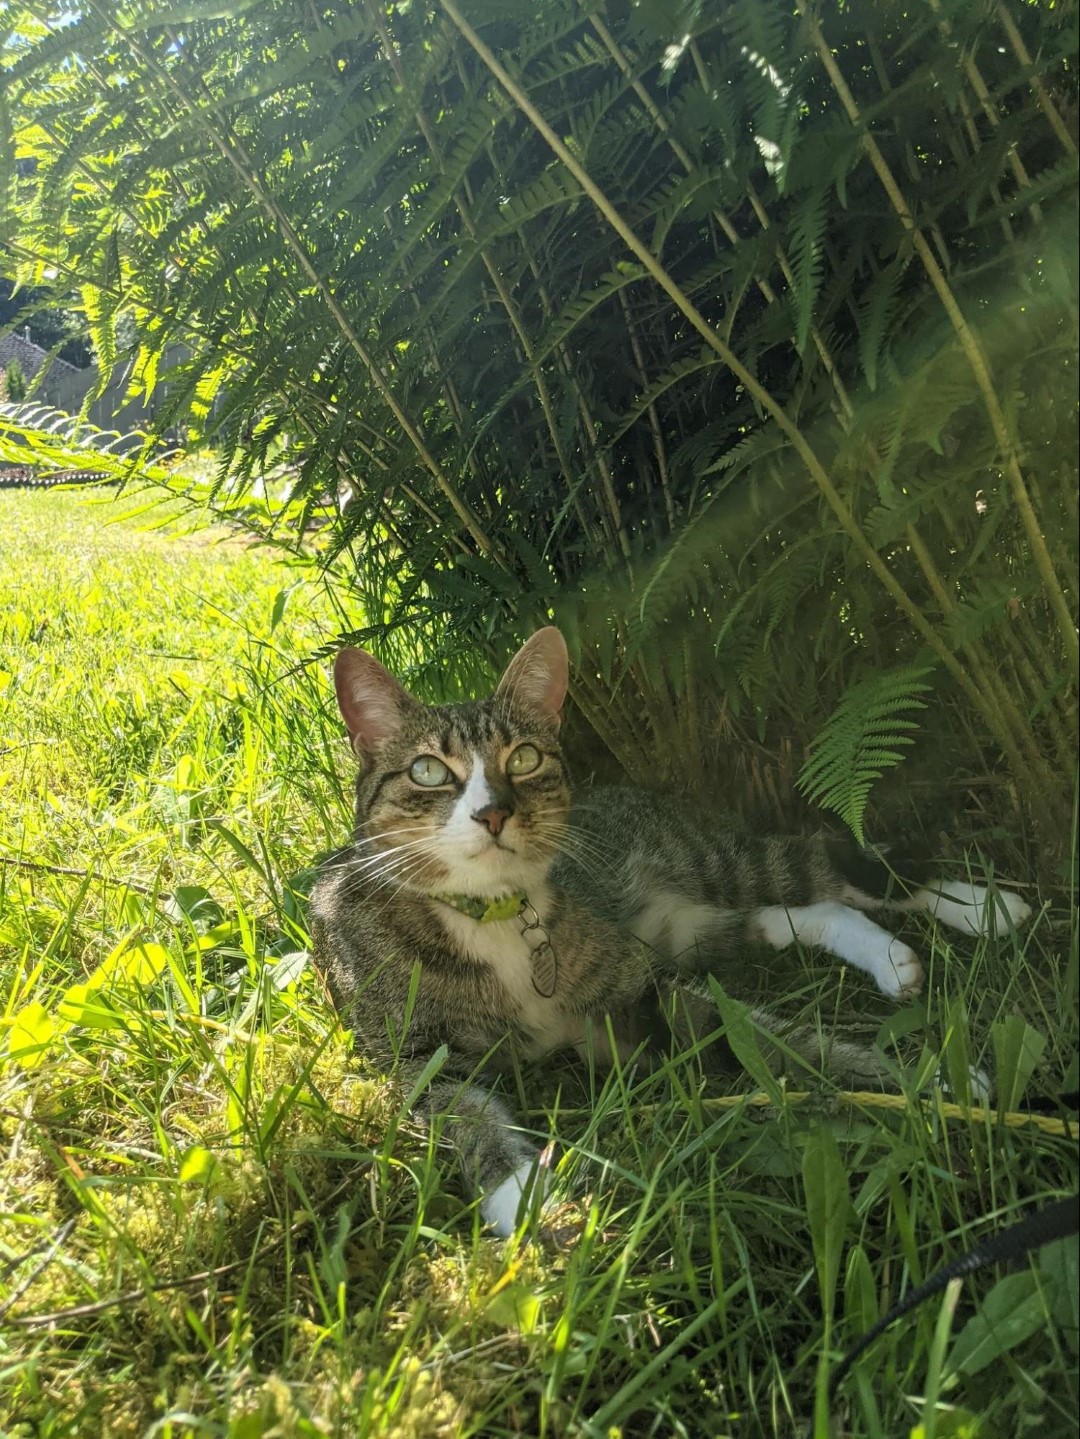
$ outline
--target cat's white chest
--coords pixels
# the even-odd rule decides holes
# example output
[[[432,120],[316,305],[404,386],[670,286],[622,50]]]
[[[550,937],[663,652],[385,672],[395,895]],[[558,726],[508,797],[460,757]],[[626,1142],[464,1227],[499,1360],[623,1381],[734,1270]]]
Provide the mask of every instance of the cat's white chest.
[[[535,988],[532,948],[525,937],[519,918],[481,923],[451,909],[440,917],[459,949],[475,962],[489,967],[509,1000],[508,1008],[522,1028],[534,1037],[537,1054],[554,1047],[577,1042],[578,1036],[571,1033],[567,1021],[552,998],[544,998]]]

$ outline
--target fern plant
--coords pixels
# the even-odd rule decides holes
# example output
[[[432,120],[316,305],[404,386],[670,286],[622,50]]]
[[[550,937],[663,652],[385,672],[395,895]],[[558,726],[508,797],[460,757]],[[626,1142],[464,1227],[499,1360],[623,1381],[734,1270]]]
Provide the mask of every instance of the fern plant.
[[[0,114],[6,272],[88,316],[100,364],[129,366],[130,384],[157,395],[159,432],[181,427],[220,456],[212,498],[224,506],[267,473],[290,473],[290,506],[349,498],[322,559],[368,613],[367,640],[393,658],[410,624],[447,660],[496,665],[525,631],[555,613],[575,639],[577,711],[621,767],[641,777],[754,775],[726,788],[736,808],[790,788],[800,757],[856,676],[934,659],[934,750],[1012,778],[1048,837],[1061,834],[1076,740],[1075,191],[1076,7],[970,0],[821,8],[777,0],[581,5],[578,0],[431,0],[424,4],[282,0],[224,10],[133,0],[122,12],[98,0],[61,15],[44,0],[10,4]]]

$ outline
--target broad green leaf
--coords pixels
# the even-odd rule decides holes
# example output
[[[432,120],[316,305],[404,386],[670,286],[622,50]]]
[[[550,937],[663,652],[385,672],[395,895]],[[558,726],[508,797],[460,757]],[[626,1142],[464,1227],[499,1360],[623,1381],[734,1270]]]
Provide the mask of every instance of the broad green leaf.
[[[1039,1063],[1046,1048],[1047,1039],[1018,1013],[1014,1013],[990,1026],[995,1059],[995,1088],[999,1106],[1006,1112],[1015,1109],[1024,1096],[1029,1082]]]
[[[823,1310],[828,1318],[833,1312],[839,1266],[850,1209],[848,1179],[834,1135],[828,1127],[820,1126],[810,1135],[804,1151],[802,1169],[807,1213]]]
[[[879,1302],[877,1285],[869,1259],[861,1244],[855,1244],[849,1252],[844,1283],[844,1316],[853,1336],[857,1336],[869,1330],[879,1317]]]
[[[279,990],[284,989],[299,980],[308,966],[310,957],[306,950],[293,950],[280,956],[271,964],[267,964],[267,973],[274,988]]]
[[[541,1313],[542,1306],[538,1295],[524,1284],[509,1284],[497,1291],[484,1305],[484,1316],[496,1325],[516,1330],[525,1335],[533,1333]]]
[[[224,917],[222,908],[209,891],[201,885],[189,884],[176,886],[163,902],[164,911],[176,921],[188,920],[196,929],[202,931],[221,922]]]
[[[99,1029],[122,1029],[126,1027],[123,1019],[115,1007],[99,993],[100,986],[85,982],[70,987],[59,1001],[56,1012],[58,1020],[66,1024]]]
[[[962,998],[956,996],[948,1000],[945,1006],[945,1017],[943,1053],[944,1067],[951,1095],[958,1103],[967,1105],[973,1103],[972,1086],[972,1058],[970,1044],[970,1025],[966,1007]]]
[[[267,1419],[261,1410],[257,1410],[229,1421],[228,1439],[263,1439],[268,1427]]]
[[[15,1014],[8,1024],[8,1057],[27,1069],[35,1068],[41,1064],[51,1042],[58,1031],[58,1027],[43,1005],[38,1001],[33,1001]]]
[[[1029,1270],[1001,1278],[989,1293],[977,1312],[959,1333],[949,1356],[948,1370],[974,1376],[1004,1354],[1039,1331],[1047,1322],[1047,1298],[1040,1288],[1036,1275]]]
[[[182,1183],[189,1183],[209,1177],[217,1166],[217,1161],[213,1154],[201,1145],[195,1145],[186,1151],[182,1157],[177,1178]]]
[[[135,944],[118,959],[116,977],[130,983],[145,985],[152,983],[168,967],[169,957],[167,950],[160,944],[148,942]]]
[[[1060,1328],[1066,1342],[1073,1353],[1080,1351],[1080,1237],[1072,1235],[1046,1245],[1038,1253],[1039,1272],[1052,1294],[1051,1305],[1053,1316]]]
[[[728,996],[715,978],[709,975],[709,985],[723,1025],[724,1037],[739,1063],[776,1105],[783,1105],[783,1088],[769,1067],[757,1043],[756,1030],[749,1006]]]
[[[336,1212],[336,1222],[332,1231],[326,1234],[318,1265],[320,1277],[331,1292],[336,1294],[339,1288],[347,1283],[349,1273],[346,1255],[346,1248],[352,1231],[356,1205],[354,1201],[339,1205]]]
[[[271,611],[270,626],[271,633],[277,628],[283,618],[288,600],[297,586],[294,584],[281,588],[274,597]]]
[[[997,1432],[980,1416],[958,1406],[950,1405],[938,1409],[933,1421],[933,1439],[997,1439]],[[920,1423],[909,1430],[909,1439],[928,1439],[928,1431],[925,1423]]]

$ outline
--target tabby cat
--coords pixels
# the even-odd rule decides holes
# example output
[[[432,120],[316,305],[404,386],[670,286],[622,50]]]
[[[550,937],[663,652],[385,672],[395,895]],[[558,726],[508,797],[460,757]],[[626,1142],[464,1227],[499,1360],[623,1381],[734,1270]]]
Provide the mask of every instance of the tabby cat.
[[[1014,894],[990,892],[960,881],[919,888],[906,867],[903,887],[883,861],[836,840],[734,834],[694,806],[632,788],[591,788],[573,808],[558,725],[568,683],[568,652],[557,628],[542,628],[517,653],[490,699],[429,707],[414,699],[369,653],[346,648],[335,659],[336,696],[361,767],[353,842],[326,861],[311,895],[312,954],[363,1054],[412,1085],[440,1045],[450,1056],[417,1102],[427,1116],[440,1115],[487,1223],[501,1235],[512,1233],[520,1203],[543,1168],[543,1158],[515,1128],[509,1111],[474,1074],[569,1048],[611,1061],[610,1034],[621,1059],[647,1046],[714,1033],[720,1025],[702,977],[743,955],[750,942],[783,949],[794,941],[819,946],[869,974],[886,994],[900,999],[918,992],[922,975],[916,954],[862,912],[873,908],[920,909],[969,934],[1025,920],[1029,907]],[[856,1087],[887,1081],[883,1055],[819,1033],[784,1032],[781,1044]]]

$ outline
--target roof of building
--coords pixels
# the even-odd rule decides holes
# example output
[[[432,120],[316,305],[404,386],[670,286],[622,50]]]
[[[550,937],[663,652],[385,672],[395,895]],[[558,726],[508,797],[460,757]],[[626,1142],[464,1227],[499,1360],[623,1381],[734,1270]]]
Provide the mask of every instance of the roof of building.
[[[0,334],[0,369],[5,368],[17,359],[25,377],[29,380],[35,377],[40,369],[51,359],[52,365],[76,372],[77,368],[55,356],[51,357],[48,351],[22,336],[11,332]]]

